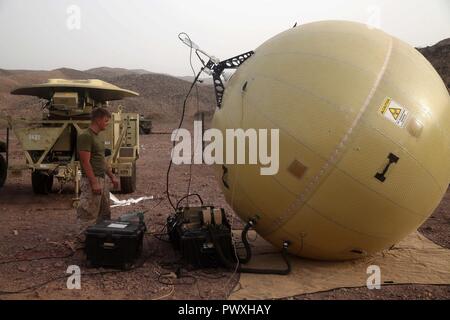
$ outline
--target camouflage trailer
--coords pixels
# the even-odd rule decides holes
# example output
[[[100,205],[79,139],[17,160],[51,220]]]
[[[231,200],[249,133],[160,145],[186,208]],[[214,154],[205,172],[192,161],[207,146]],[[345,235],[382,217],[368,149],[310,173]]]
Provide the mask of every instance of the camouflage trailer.
[[[100,80],[75,80],[51,79],[46,83],[20,88],[10,92],[15,95],[27,95],[34,96],[44,99],[42,120],[15,120],[8,118],[9,126],[18,139],[25,155],[26,164],[21,166],[11,166],[7,169],[17,172],[26,169],[32,169],[32,183],[33,191],[38,194],[47,194],[52,188],[54,179],[59,180],[61,186],[70,181],[74,182],[77,199],[79,194],[80,168],[76,145],[78,135],[90,125],[90,112],[97,107],[106,107],[109,101],[120,100],[124,98],[138,96],[135,92],[123,89]],[[136,162],[139,157],[139,113],[124,113],[119,105],[118,111],[112,113],[112,117],[107,129],[100,133],[105,138],[106,155],[114,173],[120,177],[120,191],[124,193],[134,192],[136,188]]]

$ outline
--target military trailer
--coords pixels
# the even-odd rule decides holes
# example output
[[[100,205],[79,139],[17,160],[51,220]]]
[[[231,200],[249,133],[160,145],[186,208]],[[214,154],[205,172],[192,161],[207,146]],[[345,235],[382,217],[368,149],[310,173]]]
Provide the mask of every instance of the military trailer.
[[[76,200],[79,194],[80,164],[76,148],[78,135],[90,125],[90,112],[97,107],[107,107],[109,101],[120,100],[124,98],[138,96],[138,93],[120,88],[104,81],[94,79],[86,80],[76,80],[50,79],[47,83],[18,88],[10,93],[17,95],[26,95],[35,96],[43,99],[43,112],[42,119],[36,120],[25,120],[8,118],[9,126],[18,139],[25,155],[26,165],[9,166],[8,170],[16,172],[26,169],[32,169],[32,176],[31,181],[34,193],[39,194],[46,194],[50,192],[55,179],[59,180],[61,189],[66,182],[75,182]],[[114,173],[120,177],[120,192],[125,193],[135,192],[136,186],[136,162],[139,157],[139,113],[124,113],[119,105],[117,112],[112,112],[112,117],[107,129],[99,134],[104,135],[107,159],[112,167]]]

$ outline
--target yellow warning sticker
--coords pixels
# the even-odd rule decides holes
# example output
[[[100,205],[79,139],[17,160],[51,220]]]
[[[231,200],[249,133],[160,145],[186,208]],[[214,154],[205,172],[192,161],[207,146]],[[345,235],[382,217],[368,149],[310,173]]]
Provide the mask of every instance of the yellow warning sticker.
[[[389,108],[389,110],[396,121],[398,119],[400,114],[402,110],[403,109],[397,108]]]
[[[386,98],[383,104],[379,110],[379,111],[384,117],[385,118],[389,120],[398,126],[402,128],[404,127],[408,117],[409,111],[404,107],[390,98]]]

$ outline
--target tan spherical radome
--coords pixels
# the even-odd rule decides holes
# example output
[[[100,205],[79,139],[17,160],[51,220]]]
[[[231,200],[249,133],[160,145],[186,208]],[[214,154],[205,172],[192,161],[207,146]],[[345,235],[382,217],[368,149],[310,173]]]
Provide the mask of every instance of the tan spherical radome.
[[[276,35],[256,49],[254,55],[241,65],[226,85],[222,106],[214,115],[213,126],[223,132],[227,129],[279,129],[279,171],[274,175],[260,175],[261,164],[234,164],[216,165],[216,171],[227,201],[244,222],[257,216],[256,232],[280,249],[284,241],[290,241],[289,252],[304,257],[329,260],[342,260],[359,258],[390,247],[415,230],[430,216],[446,192],[450,179],[450,97],[442,80],[428,61],[413,47],[379,30],[357,23],[341,21],[322,21],[299,26]]]

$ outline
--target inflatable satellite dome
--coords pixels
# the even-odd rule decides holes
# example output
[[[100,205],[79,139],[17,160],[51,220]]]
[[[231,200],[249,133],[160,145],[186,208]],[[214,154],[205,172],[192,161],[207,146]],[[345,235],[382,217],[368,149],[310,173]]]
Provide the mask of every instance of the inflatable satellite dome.
[[[213,126],[222,131],[229,129],[279,129],[279,171],[273,175],[261,175],[261,165],[223,164],[215,168],[228,202],[243,220],[256,219],[255,229],[265,239],[280,248],[286,240],[290,242],[289,253],[314,259],[341,260],[359,258],[390,247],[415,230],[430,216],[446,192],[450,179],[450,101],[449,94],[442,80],[428,61],[413,47],[379,30],[369,28],[363,24],[339,21],[325,21],[299,26],[281,33],[265,42],[239,67],[226,86],[221,107],[214,115]]]

